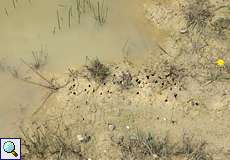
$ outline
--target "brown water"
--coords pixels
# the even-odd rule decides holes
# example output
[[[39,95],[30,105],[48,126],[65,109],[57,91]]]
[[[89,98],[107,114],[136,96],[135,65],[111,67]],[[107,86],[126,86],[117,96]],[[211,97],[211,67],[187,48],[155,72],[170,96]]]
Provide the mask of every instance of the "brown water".
[[[105,3],[109,8],[108,18],[106,24],[102,26],[98,25],[91,17],[86,15],[82,19],[80,24],[77,23],[77,19],[71,19],[71,27],[68,23],[68,7],[73,4],[73,0],[15,0],[15,9],[12,0],[0,0],[0,19],[1,23],[0,28],[0,58],[7,57],[7,63],[12,66],[23,67],[18,59],[23,58],[29,61],[31,57],[31,51],[38,50],[42,47],[47,49],[48,55],[48,64],[44,70],[62,73],[70,66],[78,66],[84,63],[86,56],[93,57],[97,57],[102,60],[107,61],[117,61],[121,60],[123,55],[122,50],[124,45],[128,40],[127,50],[131,57],[141,60],[143,56],[153,45],[150,37],[143,29],[143,24],[139,21],[142,11],[138,1],[130,0],[106,0]],[[6,73],[0,72],[0,86],[1,90],[0,95],[0,136],[8,136],[15,133],[17,127],[20,119],[30,114],[35,106],[39,105],[42,98],[46,93],[39,88],[23,83],[14,79]],[[57,16],[57,8],[61,21],[61,30],[58,29]]]

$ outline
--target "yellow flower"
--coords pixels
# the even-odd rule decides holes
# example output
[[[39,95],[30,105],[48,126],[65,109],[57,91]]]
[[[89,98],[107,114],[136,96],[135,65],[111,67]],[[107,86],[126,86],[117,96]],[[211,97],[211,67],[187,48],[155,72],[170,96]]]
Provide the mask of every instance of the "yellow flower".
[[[216,63],[217,63],[217,65],[221,67],[224,66],[225,62],[223,59],[218,59]]]

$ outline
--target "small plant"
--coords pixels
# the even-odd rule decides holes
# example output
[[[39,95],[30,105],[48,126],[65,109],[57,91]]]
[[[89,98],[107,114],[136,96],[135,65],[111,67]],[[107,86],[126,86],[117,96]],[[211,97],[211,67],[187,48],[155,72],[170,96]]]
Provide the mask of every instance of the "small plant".
[[[77,8],[76,6],[77,12],[78,21],[79,25],[81,22],[82,8],[82,4],[85,4],[85,1],[81,2],[81,0],[76,0]]]
[[[93,9],[92,7],[92,12],[95,20],[101,25],[105,24],[108,14],[108,9],[109,11],[108,7],[105,7],[104,2],[105,1],[101,2],[99,1],[95,4],[94,5]]]
[[[38,51],[33,51],[32,53],[33,63],[32,61],[31,65],[34,69],[38,70],[45,66],[47,63],[48,54],[42,49]]]
[[[177,79],[180,80],[183,78],[184,78],[185,74],[184,76],[185,69],[183,68],[179,68],[178,66],[174,65],[168,65],[165,70],[166,75],[165,76],[165,77],[169,77],[172,81]]]
[[[188,5],[184,8],[184,15],[185,19],[187,22],[187,28],[194,29],[196,29],[197,32],[203,32],[209,21],[211,21],[211,20],[214,15],[213,10],[212,12],[212,7],[209,2],[208,0],[195,0],[193,1],[188,1]]]
[[[216,63],[219,67],[223,67],[225,65],[225,61],[222,59],[218,59]]]
[[[160,62],[159,66],[156,66],[158,67],[154,69],[157,77],[157,80],[162,83],[158,83],[162,89],[166,89],[172,86],[176,86],[175,85],[182,87],[180,86],[183,86],[183,80],[186,76],[190,75],[186,72],[186,70],[187,69],[180,65],[173,64],[173,62],[169,61],[165,60],[167,61]],[[155,82],[156,78],[154,81]]]
[[[120,77],[119,75],[119,80],[118,78],[117,82],[122,89],[129,89],[132,85],[133,87],[133,81],[132,83],[133,78],[132,74],[128,71],[124,72],[125,71],[122,71]]]
[[[96,59],[90,61],[90,64],[86,66],[87,70],[89,71],[90,75],[96,82],[103,83],[110,74],[111,73],[109,67],[105,66],[104,64],[99,61],[100,60],[96,58]]]
[[[208,66],[206,73],[204,77],[205,77],[204,86],[205,86],[217,81],[229,81],[230,79],[230,67],[228,62],[227,64],[227,60],[219,58],[220,59],[217,59],[210,64],[206,66]]]

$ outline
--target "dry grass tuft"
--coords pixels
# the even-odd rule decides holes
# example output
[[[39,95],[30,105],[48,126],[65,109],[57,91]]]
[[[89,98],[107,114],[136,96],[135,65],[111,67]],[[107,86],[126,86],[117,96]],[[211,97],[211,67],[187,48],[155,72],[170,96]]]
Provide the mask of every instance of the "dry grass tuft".
[[[216,19],[212,25],[214,28],[214,32],[215,30],[218,34],[219,35],[225,35],[226,30],[227,31],[230,31],[230,18],[226,17],[222,18],[218,18],[217,21]]]
[[[178,86],[179,88],[181,87],[183,88],[184,83],[184,79],[189,76],[190,76],[187,70],[183,65],[179,64],[176,64],[172,61],[164,60],[158,64],[154,67],[152,72],[155,73],[155,77],[153,81],[153,83],[155,83],[163,90],[167,89],[173,86]],[[157,84],[156,82],[157,80]]]
[[[175,153],[177,154],[181,154],[186,156],[188,158],[186,159],[193,160],[212,160],[212,158],[210,154],[205,151],[205,150],[207,143],[205,141],[201,141],[198,143],[193,143],[193,139],[190,137],[186,135],[183,136],[182,147]]]
[[[161,139],[157,138],[150,134],[147,135],[142,133],[139,133],[135,136],[131,136],[126,139],[118,144],[120,148],[122,155],[122,160],[127,160],[136,159],[134,160],[148,159],[152,158],[153,159],[162,158],[166,158],[170,156],[173,148],[171,147],[174,147],[170,145],[167,137]]]
[[[136,136],[130,136],[124,139],[118,143],[122,156],[122,160],[155,160],[170,160],[177,157],[183,157],[187,160],[212,160],[212,156],[205,151],[206,144],[205,142],[195,143],[193,144],[190,138],[186,137],[184,137],[183,141],[182,146],[177,145],[179,144],[174,144],[170,143],[167,137],[167,136],[162,138],[156,137],[155,137],[151,134],[149,134],[137,133]]]
[[[116,82],[121,88],[122,89],[128,89],[134,85],[132,79],[133,81],[133,75],[129,72],[131,71],[125,71],[127,72],[122,71],[120,76],[119,76],[117,81]]]
[[[209,1],[207,0],[195,0],[193,1],[188,1],[188,4],[185,6],[184,11],[184,15],[185,19],[187,22],[187,28],[194,30],[194,29],[198,32],[203,32],[206,27],[207,26],[209,21],[211,21],[211,20],[214,15],[214,13],[211,6]]]
[[[76,143],[76,139],[72,137],[71,133],[68,127],[62,128],[52,129],[46,124],[37,124],[27,129],[21,129],[23,145],[24,149],[24,154],[23,152],[24,159],[51,159],[64,160],[68,159],[79,160],[85,160],[88,158],[85,158],[84,154],[81,149],[80,143]]]
[[[96,81],[96,82],[103,83],[111,73],[110,68],[105,65],[98,60],[100,59],[95,58],[97,59],[91,60],[90,61],[89,65],[86,65],[86,68],[90,74],[90,77]]]

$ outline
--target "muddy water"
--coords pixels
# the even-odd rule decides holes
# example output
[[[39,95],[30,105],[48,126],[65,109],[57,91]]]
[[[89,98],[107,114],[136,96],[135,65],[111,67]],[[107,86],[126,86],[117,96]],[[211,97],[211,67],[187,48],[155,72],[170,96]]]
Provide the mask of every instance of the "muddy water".
[[[59,70],[64,68],[69,65],[83,64],[86,56],[93,57],[97,56],[98,58],[108,60],[120,60],[122,55],[122,48],[127,40],[129,41],[129,52],[136,56],[144,53],[148,45],[148,41],[147,37],[144,37],[141,30],[137,26],[136,17],[136,7],[139,5],[133,1],[129,3],[130,0],[123,1],[121,0],[107,0],[105,3],[109,8],[107,23],[102,27],[97,24],[91,16],[82,16],[80,25],[76,24],[77,18],[72,18],[72,25],[69,29],[68,22],[68,7],[71,6],[70,0],[61,1],[53,0],[48,1],[44,0],[34,0],[30,3],[26,0],[18,0],[15,10],[11,1],[7,0],[2,0],[0,6],[1,11],[0,41],[3,47],[0,48],[0,55],[16,59],[16,60],[21,57],[25,58],[30,56],[32,50],[36,50],[40,48],[46,46],[50,57],[50,64],[49,68],[55,70]],[[61,27],[61,30],[58,29],[56,12],[59,11]],[[9,16],[6,16],[5,9],[7,10]]]
[[[151,46],[152,44],[151,40],[143,30],[140,23],[138,15],[142,12],[138,2],[133,0],[106,0],[105,5],[109,7],[109,11],[107,21],[103,26],[98,25],[93,18],[87,15],[82,16],[80,25],[75,17],[71,18],[71,23],[69,26],[68,11],[69,7],[73,4],[73,0],[23,0],[14,0],[15,4],[10,0],[1,0],[0,3],[0,58],[6,57],[11,66],[22,67],[20,63],[19,59],[31,60],[31,52],[38,50],[42,47],[46,49],[48,53],[48,64],[45,69],[49,71],[62,73],[70,66],[77,66],[83,64],[86,56],[98,58],[107,61],[121,60],[123,55],[122,50],[125,43],[128,42],[125,50],[129,52],[131,57],[135,57],[135,59],[141,59]],[[5,136],[17,134],[17,127],[20,122],[19,120],[28,115],[34,110],[34,106],[38,105],[45,92],[39,88],[36,88],[15,80],[6,73],[0,72],[0,136]],[[58,25],[57,10],[59,15],[60,25]]]

